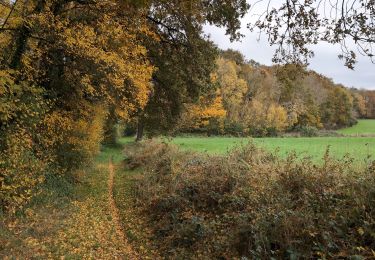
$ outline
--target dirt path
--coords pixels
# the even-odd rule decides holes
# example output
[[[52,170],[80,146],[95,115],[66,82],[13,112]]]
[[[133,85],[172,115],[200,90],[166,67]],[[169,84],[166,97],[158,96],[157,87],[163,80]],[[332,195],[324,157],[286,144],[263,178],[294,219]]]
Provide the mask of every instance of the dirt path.
[[[120,240],[124,243],[124,247],[128,253],[128,257],[131,259],[141,259],[138,254],[134,251],[128,242],[123,229],[121,222],[121,220],[118,208],[117,208],[113,193],[113,188],[115,172],[113,161],[112,157],[109,161],[108,170],[109,174],[108,177],[108,194],[109,206],[111,213],[113,224],[115,228],[117,236],[118,236]]]

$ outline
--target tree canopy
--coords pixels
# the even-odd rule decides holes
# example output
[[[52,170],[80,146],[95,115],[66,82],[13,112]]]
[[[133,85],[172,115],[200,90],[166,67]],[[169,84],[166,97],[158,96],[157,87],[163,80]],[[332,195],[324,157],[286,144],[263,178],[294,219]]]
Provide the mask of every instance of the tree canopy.
[[[340,58],[344,60],[347,67],[353,69],[358,53],[367,56],[373,63],[375,54],[373,48],[375,41],[375,4],[373,0],[339,0],[335,1],[323,0],[286,0],[278,2],[270,0],[261,0],[259,1],[254,1],[252,8],[261,3],[265,6],[258,15],[256,21],[248,24],[248,28],[252,30],[258,29],[260,32],[264,32],[268,35],[268,39],[271,44],[278,46],[274,58],[275,62],[285,61],[292,62],[305,62],[314,55],[311,46],[320,42],[326,42],[332,44],[338,44],[341,48]]]

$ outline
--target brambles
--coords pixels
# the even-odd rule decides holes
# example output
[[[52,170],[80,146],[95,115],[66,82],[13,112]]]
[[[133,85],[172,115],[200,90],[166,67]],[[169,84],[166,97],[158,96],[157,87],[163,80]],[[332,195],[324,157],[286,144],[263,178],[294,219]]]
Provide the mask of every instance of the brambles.
[[[231,258],[238,257],[259,258],[274,258],[297,257],[303,258],[326,257],[347,257],[358,255],[365,257],[373,256],[375,222],[375,212],[372,205],[375,201],[375,169],[373,164],[366,168],[356,168],[350,159],[333,160],[327,151],[322,164],[315,164],[308,159],[298,159],[292,154],[286,159],[281,159],[250,144],[234,150],[225,156],[216,156],[187,152],[181,152],[167,144],[152,142],[144,142],[135,153],[128,155],[128,163],[137,162],[142,158],[143,175],[136,185],[137,205],[144,208],[144,214],[149,218],[155,242],[165,256],[188,258]]]

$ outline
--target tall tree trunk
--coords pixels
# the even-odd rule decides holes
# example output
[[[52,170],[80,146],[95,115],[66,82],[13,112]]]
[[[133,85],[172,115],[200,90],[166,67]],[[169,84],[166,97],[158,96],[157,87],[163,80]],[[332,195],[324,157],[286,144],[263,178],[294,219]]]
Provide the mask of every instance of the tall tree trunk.
[[[142,119],[140,118],[138,118],[137,126],[136,141],[137,142],[141,141],[143,137],[144,133],[144,124]]]

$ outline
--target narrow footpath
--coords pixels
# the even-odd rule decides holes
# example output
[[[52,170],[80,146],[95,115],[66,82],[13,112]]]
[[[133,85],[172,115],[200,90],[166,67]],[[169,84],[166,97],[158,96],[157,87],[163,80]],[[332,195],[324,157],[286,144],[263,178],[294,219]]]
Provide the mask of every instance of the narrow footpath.
[[[40,194],[36,196],[30,204],[19,215],[0,218],[0,259],[125,259],[134,260],[141,259],[129,243],[121,224],[120,213],[114,198],[114,183],[116,172],[115,165],[122,160],[122,144],[115,147],[104,147],[92,166],[81,171],[78,183],[72,183],[59,176],[53,176],[47,180]]]
[[[138,255],[132,248],[126,238],[121,222],[120,214],[115,201],[113,191],[115,173],[113,162],[113,158],[111,157],[109,161],[108,170],[109,174],[108,175],[108,193],[109,207],[111,211],[112,218],[113,224],[115,227],[117,236],[124,242],[123,247],[126,249],[127,255],[130,259],[141,259]]]

